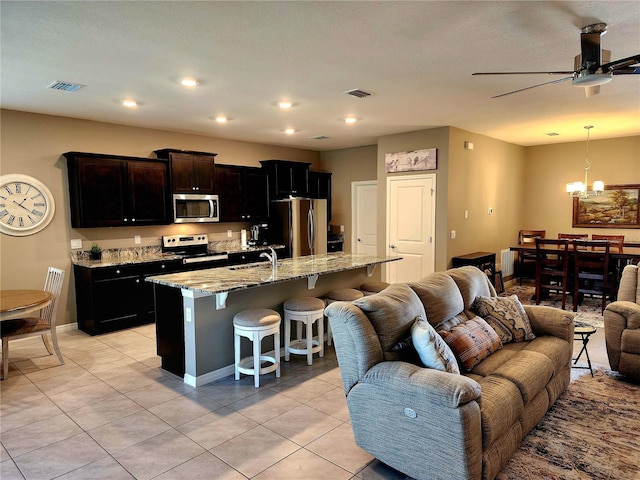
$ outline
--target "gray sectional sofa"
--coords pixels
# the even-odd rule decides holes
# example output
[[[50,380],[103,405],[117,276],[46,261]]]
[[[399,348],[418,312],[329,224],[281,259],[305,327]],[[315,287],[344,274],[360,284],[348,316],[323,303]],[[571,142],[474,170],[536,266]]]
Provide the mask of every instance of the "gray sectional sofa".
[[[462,368],[460,374],[424,367],[410,343],[411,329],[417,315],[423,315],[435,329],[449,329],[477,316],[472,309],[477,296],[496,297],[495,290],[481,271],[474,267],[463,267],[443,272],[437,272],[414,284],[395,284],[375,295],[365,297],[352,303],[334,302],[325,311],[330,321],[356,443],[382,462],[405,474],[418,479],[494,479],[518,447],[522,439],[540,420],[569,384],[573,338],[573,313],[542,306],[524,306],[536,339],[504,344],[469,371]]]

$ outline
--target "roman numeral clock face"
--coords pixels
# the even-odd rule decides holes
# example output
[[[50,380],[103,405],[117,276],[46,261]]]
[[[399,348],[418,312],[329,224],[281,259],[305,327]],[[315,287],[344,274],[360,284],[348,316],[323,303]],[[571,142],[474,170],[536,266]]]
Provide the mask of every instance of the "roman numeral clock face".
[[[0,177],[0,232],[14,236],[24,236],[33,234],[45,228],[51,222],[55,210],[55,206],[52,194],[44,184],[35,178],[20,174],[9,174]]]

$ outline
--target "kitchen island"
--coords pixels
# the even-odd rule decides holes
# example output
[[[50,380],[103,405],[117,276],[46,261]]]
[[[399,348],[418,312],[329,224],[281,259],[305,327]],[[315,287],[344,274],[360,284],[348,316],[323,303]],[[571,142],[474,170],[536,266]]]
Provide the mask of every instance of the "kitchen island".
[[[376,266],[383,263],[400,260],[402,257],[380,257],[342,253],[323,254],[279,260],[275,269],[267,262],[209,269],[148,277],[146,281],[154,283],[157,340],[163,368],[183,378],[184,382],[193,386],[199,386],[224,377],[233,373],[233,316],[239,311],[251,308],[270,308],[282,312],[282,303],[289,298],[300,296],[310,296],[321,297],[335,288],[356,288],[374,273]],[[248,350],[242,356],[251,354]]]

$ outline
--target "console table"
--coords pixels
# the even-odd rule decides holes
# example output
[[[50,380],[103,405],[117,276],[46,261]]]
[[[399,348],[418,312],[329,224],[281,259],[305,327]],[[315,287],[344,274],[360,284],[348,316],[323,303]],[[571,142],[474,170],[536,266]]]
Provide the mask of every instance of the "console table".
[[[452,257],[452,268],[470,265],[475,266],[485,273],[489,278],[492,284],[495,286],[496,265],[496,254],[492,252],[475,252],[473,253]]]

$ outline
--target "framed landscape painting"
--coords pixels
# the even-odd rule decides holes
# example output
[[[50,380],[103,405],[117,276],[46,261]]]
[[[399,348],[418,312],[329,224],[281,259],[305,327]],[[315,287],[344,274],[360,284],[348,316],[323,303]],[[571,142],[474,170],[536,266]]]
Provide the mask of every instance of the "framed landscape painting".
[[[607,185],[601,195],[586,198],[574,197],[573,202],[573,227],[616,228],[640,228],[639,204],[640,192],[640,184],[630,185]]]

